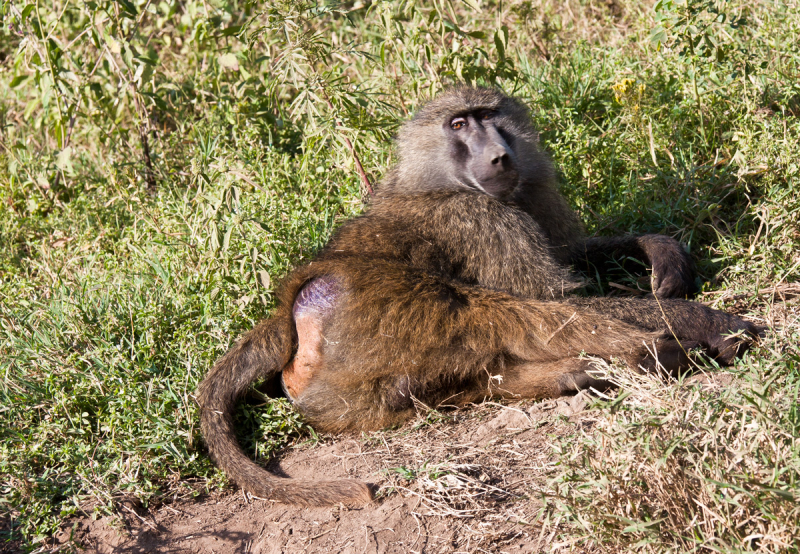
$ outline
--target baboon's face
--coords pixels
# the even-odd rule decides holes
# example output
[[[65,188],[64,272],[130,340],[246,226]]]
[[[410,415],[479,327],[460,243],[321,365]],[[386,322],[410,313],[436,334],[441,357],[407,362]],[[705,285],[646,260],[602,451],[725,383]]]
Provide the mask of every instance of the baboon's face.
[[[519,180],[518,164],[513,147],[513,138],[502,129],[502,119],[494,108],[481,108],[459,113],[445,119],[444,132],[447,138],[449,151],[455,170],[455,177],[462,186],[499,198],[504,198],[513,191]]]
[[[439,190],[467,190],[489,195],[502,200],[509,198],[523,181],[526,186],[551,183],[552,177],[551,165],[548,158],[538,150],[538,135],[532,127],[528,111],[524,104],[493,89],[458,86],[444,93],[421,108],[414,118],[403,125],[399,132],[397,144],[398,160],[391,178],[380,185],[389,193],[412,194],[416,192]]]

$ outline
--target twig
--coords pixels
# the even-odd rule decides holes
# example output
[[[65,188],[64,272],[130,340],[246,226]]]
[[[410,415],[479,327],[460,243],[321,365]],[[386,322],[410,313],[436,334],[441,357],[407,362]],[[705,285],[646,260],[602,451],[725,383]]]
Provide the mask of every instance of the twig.
[[[577,319],[577,312],[574,312],[562,325],[557,328],[545,342],[545,345],[549,344],[550,341],[559,333],[570,323],[576,319]]]
[[[126,38],[126,42],[130,42],[133,37],[138,30],[139,26],[145,15],[150,5],[152,0],[148,0],[146,4],[142,9],[141,13],[134,26]],[[207,12],[206,14],[207,18],[208,16]]]
[[[157,184],[155,178],[155,174],[151,159],[148,135],[148,123],[149,117],[146,110],[141,104],[135,84],[131,81],[131,85],[134,91],[134,102],[142,120],[138,129],[143,151],[143,155],[145,164],[145,179],[147,183],[147,190],[150,195],[155,194],[157,190]]]
[[[646,291],[644,291],[623,285],[613,282],[609,282],[608,285],[610,287],[616,288],[621,290],[639,295],[646,294]]]
[[[335,529],[330,529],[328,530],[313,536],[305,538],[309,542],[310,542],[327,534],[333,531]]]
[[[122,503],[121,507],[126,510],[128,511],[141,521],[141,523],[149,527],[154,530],[156,529],[156,526],[152,523],[144,518],[138,515],[134,510],[127,506],[123,504]]]
[[[133,79],[132,71],[128,67],[128,85],[132,90],[135,109],[141,120],[138,131],[142,147],[145,166],[145,179],[147,183],[147,190],[150,195],[155,194],[157,188],[157,184],[155,180],[155,174],[151,159],[149,141],[147,134],[149,125],[149,116],[146,109],[141,102],[140,94]],[[123,74],[122,68],[111,58],[118,73],[121,77]],[[115,2],[115,15],[119,20],[119,6]],[[130,38],[125,41],[130,43]]]
[[[343,136],[346,145],[350,151],[355,163],[357,171],[362,181],[362,187],[367,194],[373,195],[374,191],[372,186],[361,163],[353,144],[347,136]],[[328,107],[332,113],[336,112],[325,87],[323,85],[322,90],[322,94]],[[338,127],[342,127],[342,123],[334,116],[335,125]]]
[[[791,296],[800,295],[800,283],[787,283],[787,284],[771,286],[759,289],[750,293],[741,293],[732,295],[726,298],[734,301],[752,296],[773,295],[778,294],[782,296],[785,295]],[[708,291],[700,293],[704,296],[724,296],[729,292],[724,290],[720,290],[718,291]]]

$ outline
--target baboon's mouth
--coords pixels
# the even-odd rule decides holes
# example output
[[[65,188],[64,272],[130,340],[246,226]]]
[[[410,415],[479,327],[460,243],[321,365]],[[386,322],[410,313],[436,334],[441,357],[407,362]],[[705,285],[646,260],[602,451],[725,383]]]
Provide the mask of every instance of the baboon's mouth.
[[[507,196],[516,189],[519,182],[519,174],[515,171],[509,171],[501,178],[495,178],[480,184],[481,190],[494,197],[503,198]]]

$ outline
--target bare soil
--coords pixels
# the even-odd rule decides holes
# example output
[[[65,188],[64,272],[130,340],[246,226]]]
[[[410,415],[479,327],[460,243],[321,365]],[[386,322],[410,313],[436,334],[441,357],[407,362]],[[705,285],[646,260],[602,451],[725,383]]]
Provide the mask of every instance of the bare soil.
[[[147,510],[123,504],[118,517],[84,517],[72,519],[55,538],[55,550],[94,553],[297,553],[301,552],[386,553],[521,552],[555,551],[570,544],[553,542],[560,527],[551,522],[543,527],[539,513],[554,461],[552,443],[576,432],[576,426],[589,427],[593,422],[590,412],[584,411],[587,398],[582,395],[550,401],[503,406],[486,404],[441,415],[435,412],[396,431],[377,433],[362,438],[336,437],[330,441],[290,449],[271,469],[298,479],[358,478],[379,485],[378,500],[363,508],[297,508],[250,497],[236,488],[190,501],[177,501]]]

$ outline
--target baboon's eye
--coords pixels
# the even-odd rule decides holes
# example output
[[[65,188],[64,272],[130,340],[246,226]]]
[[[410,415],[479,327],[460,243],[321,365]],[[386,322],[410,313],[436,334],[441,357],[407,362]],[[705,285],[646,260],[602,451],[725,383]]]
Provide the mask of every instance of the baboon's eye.
[[[493,118],[496,114],[497,113],[493,110],[484,110],[479,113],[479,118],[482,120],[489,120]]]
[[[458,130],[462,128],[467,126],[467,121],[465,118],[461,117],[457,117],[452,120],[451,119],[450,125],[453,130]]]

